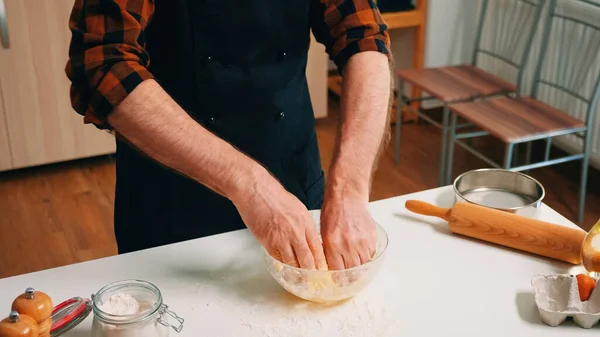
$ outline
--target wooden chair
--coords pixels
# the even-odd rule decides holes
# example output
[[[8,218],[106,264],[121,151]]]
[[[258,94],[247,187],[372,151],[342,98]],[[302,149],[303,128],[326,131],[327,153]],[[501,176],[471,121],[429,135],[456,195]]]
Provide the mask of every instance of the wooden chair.
[[[598,106],[600,91],[600,3],[589,0],[551,0],[541,44],[540,57],[535,70],[531,97],[506,97],[470,102],[465,102],[448,105],[452,113],[450,132],[450,143],[447,166],[447,182],[451,179],[455,143],[458,144],[495,167],[501,167],[515,171],[522,171],[582,159],[578,219],[579,223],[583,221],[588,170],[592,136],[592,127]],[[506,149],[503,164],[498,164],[466,144],[462,140],[491,134],[506,144]],[[560,158],[550,159],[550,150],[553,137],[572,135],[583,139],[582,152]],[[544,160],[530,164],[531,142],[536,140],[546,140]],[[520,166],[513,165],[513,154],[516,144],[526,143],[528,147],[526,163]],[[463,118],[477,126],[481,131],[457,134],[457,117]],[[578,109],[581,113],[581,119],[564,111],[575,113]]]
[[[532,40],[534,36],[545,0],[482,0],[473,56],[471,64],[419,69],[402,69],[396,72],[399,78],[398,89],[398,104],[395,134],[395,161],[397,165],[400,160],[401,114],[404,109],[414,112],[422,119],[442,129],[442,144],[439,177],[439,184],[444,185],[449,124],[449,115],[448,104],[456,102],[467,101],[488,96],[513,94],[519,91]],[[514,68],[517,74],[514,82],[508,81],[478,67],[478,59],[482,55],[494,58]],[[429,117],[420,108],[414,109],[410,105],[415,102],[421,102],[428,100],[439,100],[443,105],[443,119],[441,124]],[[406,82],[431,96],[404,98],[404,86]],[[488,38],[482,39],[484,32]]]

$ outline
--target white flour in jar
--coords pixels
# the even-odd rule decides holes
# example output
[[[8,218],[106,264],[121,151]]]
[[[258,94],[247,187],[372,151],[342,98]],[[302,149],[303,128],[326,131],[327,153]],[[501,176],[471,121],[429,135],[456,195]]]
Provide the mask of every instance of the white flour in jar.
[[[122,324],[114,324],[108,323],[95,319],[92,326],[92,337],[166,337],[170,334],[168,328],[158,323],[156,316],[151,319],[147,319],[127,321],[127,316],[135,316],[144,312],[151,308],[154,303],[140,302],[130,295],[125,293],[118,293],[110,296],[98,305],[99,309],[110,315],[117,316],[121,316],[124,320]]]
[[[102,311],[108,314],[120,316],[125,315],[132,315],[136,314],[140,312],[140,303],[134,298],[130,295],[123,293],[118,293],[111,296],[102,303],[99,307]]]

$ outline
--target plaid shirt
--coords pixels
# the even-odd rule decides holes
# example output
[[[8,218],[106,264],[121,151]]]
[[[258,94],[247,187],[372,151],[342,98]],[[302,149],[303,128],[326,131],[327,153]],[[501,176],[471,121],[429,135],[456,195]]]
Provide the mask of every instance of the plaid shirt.
[[[84,123],[92,123],[100,128],[110,128],[105,117],[144,80],[154,78],[147,68],[150,61],[150,56],[145,49],[144,32],[155,9],[154,0],[76,0],[69,21],[69,27],[72,33],[66,72],[72,84],[70,89],[71,103],[76,112],[84,116]],[[378,51],[389,56],[389,36],[381,15],[373,0],[311,0],[323,14],[316,19],[311,17],[311,26],[316,39],[325,45],[330,57],[341,70],[351,56],[362,51]]]

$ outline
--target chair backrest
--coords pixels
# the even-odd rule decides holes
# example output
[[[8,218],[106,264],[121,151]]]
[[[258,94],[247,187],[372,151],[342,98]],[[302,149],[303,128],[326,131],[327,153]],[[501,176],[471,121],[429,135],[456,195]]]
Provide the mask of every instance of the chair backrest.
[[[473,53],[472,64],[477,66],[482,55],[498,61],[512,69],[516,74],[515,78],[506,80],[514,81],[519,92],[522,84],[524,70],[530,53],[531,47],[546,0],[482,0]]]
[[[532,92],[532,96],[542,100],[566,112],[572,113],[576,110],[584,110],[583,118],[589,127],[593,121],[597,108],[600,91],[600,0],[551,0],[547,19],[543,33],[539,60],[535,71]]]

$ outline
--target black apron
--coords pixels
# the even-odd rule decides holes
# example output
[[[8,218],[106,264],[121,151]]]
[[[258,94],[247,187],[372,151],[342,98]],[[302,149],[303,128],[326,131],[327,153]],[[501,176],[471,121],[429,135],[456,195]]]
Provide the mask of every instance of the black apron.
[[[324,180],[314,126],[314,117],[305,74],[310,36],[309,17],[311,0],[156,0],[154,16],[140,42],[145,43],[151,60],[150,70],[160,84],[193,118],[215,134],[261,163],[293,194],[310,209],[320,208],[323,202]],[[117,141],[116,167],[115,230],[119,254],[245,228],[244,224],[232,202],[198,183],[169,170],[140,154],[125,143]]]

